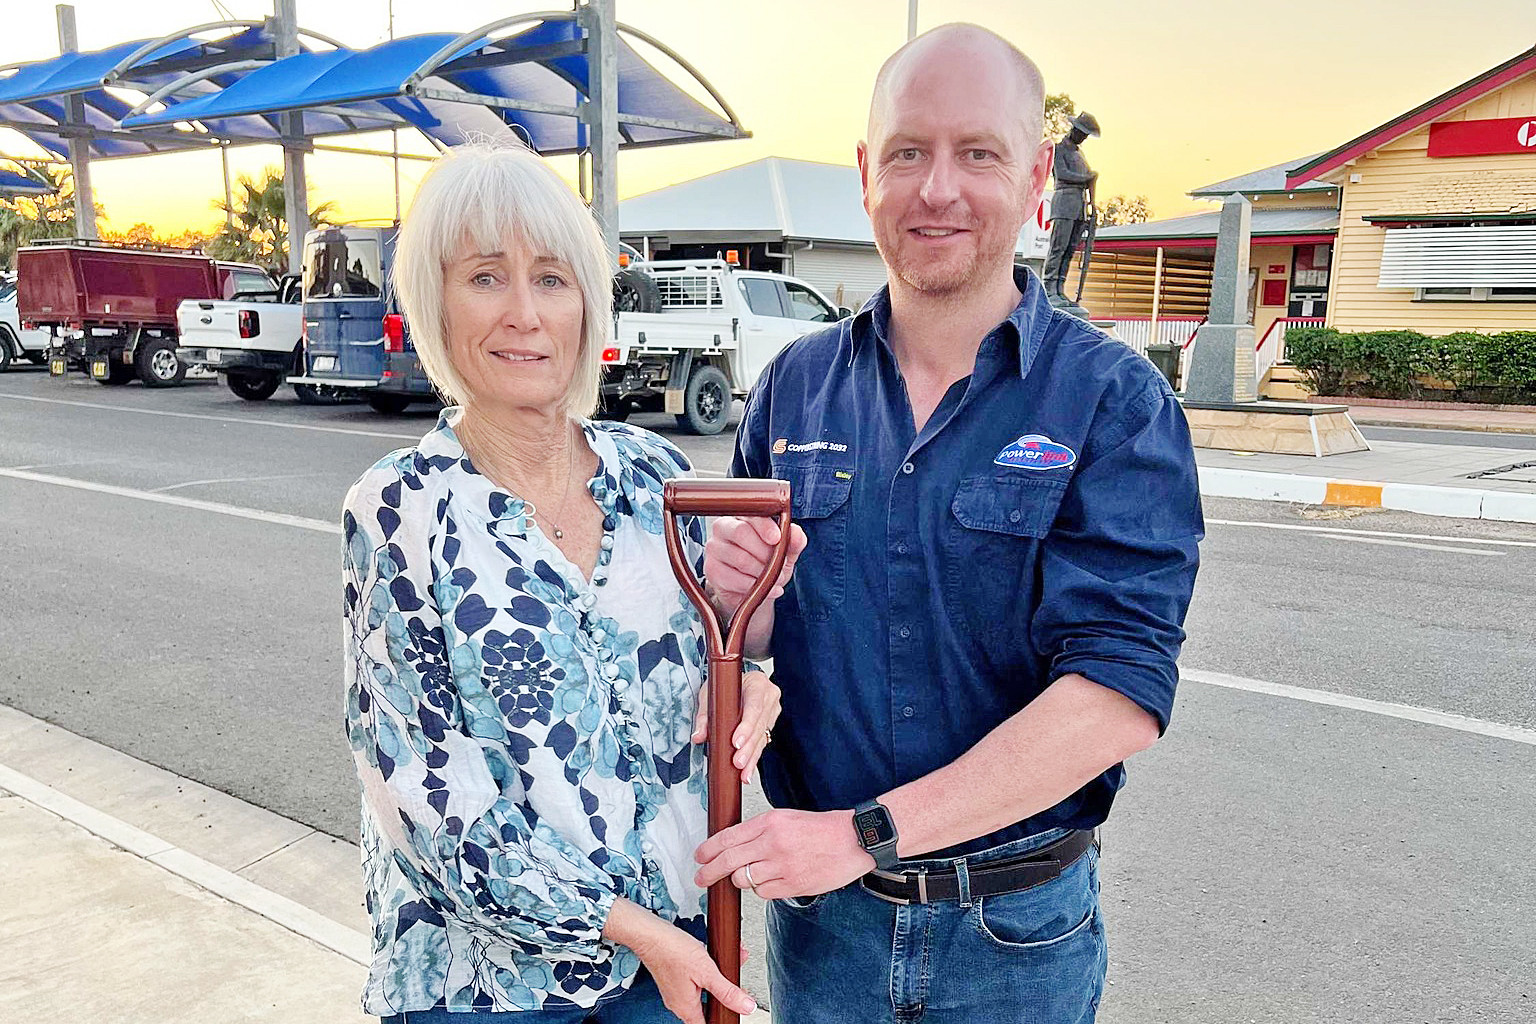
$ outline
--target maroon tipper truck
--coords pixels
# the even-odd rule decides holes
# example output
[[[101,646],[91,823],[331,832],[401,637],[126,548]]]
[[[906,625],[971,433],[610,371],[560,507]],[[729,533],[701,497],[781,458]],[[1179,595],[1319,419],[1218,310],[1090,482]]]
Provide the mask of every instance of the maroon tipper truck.
[[[185,299],[224,299],[243,292],[271,291],[276,285],[262,268],[246,264],[224,263],[192,251],[68,239],[35,241],[17,251],[17,300],[19,320],[33,327],[49,329],[52,339],[47,356],[51,374],[62,377],[71,369],[82,369],[102,384],[123,384],[137,376],[147,386],[168,386],[181,382],[186,369],[177,356],[177,306]]]

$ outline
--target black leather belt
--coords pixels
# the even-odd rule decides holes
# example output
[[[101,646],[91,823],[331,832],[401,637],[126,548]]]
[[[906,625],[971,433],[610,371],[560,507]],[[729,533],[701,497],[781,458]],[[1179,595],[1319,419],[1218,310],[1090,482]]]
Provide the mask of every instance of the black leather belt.
[[[1010,859],[972,864],[968,870],[971,897],[995,896],[1025,890],[1054,880],[1095,843],[1095,833],[1091,830],[1075,830],[1066,836],[1044,847]],[[958,875],[952,867],[938,870],[891,872],[877,870],[863,876],[859,882],[865,890],[885,901],[903,905],[957,900],[960,896]]]

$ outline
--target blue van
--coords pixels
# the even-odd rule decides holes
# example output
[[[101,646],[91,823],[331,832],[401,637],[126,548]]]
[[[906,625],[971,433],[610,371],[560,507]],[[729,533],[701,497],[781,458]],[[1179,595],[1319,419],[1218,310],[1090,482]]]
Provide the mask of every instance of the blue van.
[[[436,400],[436,395],[417,356],[388,278],[398,231],[398,224],[383,227],[355,225],[318,227],[306,234],[303,267],[303,374],[289,378],[290,383],[337,393],[353,392],[380,413],[402,413],[412,402]]]

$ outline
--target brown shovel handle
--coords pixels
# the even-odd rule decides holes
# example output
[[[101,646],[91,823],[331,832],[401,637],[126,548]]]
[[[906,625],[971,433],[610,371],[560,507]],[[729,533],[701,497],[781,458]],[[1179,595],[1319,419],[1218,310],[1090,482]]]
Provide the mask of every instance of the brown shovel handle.
[[[771,480],[668,481],[664,485],[665,538],[673,572],[697,608],[706,632],[709,658],[708,783],[708,829],[710,836],[741,822],[741,780],[732,760],[731,736],[741,721],[742,648],[746,625],[776,582],[787,557],[790,534],[790,488],[787,482]],[[675,519],[678,515],[704,515],[776,516],[781,534],[768,563],[733,618],[728,637],[723,640],[717,613],[683,553]],[[733,984],[740,985],[740,892],[728,876],[710,887],[707,900],[708,951],[724,977]],[[706,1014],[708,1024],[738,1024],[740,1016],[716,999],[709,999]]]

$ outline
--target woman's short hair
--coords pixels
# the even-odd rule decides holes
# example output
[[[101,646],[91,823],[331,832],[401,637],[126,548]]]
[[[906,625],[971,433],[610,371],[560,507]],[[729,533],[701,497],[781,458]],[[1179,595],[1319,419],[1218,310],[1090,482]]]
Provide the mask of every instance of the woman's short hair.
[[[568,263],[583,297],[584,315],[576,367],[559,410],[571,417],[589,416],[597,408],[602,349],[607,345],[611,321],[612,287],[610,259],[596,222],[584,203],[545,161],[526,147],[513,143],[476,143],[455,147],[437,159],[420,184],[399,232],[392,272],[393,285],[405,313],[413,343],[432,384],[451,402],[464,403],[469,393],[449,358],[445,334],[444,267],[465,254],[467,245],[485,252],[497,251],[511,239]]]

